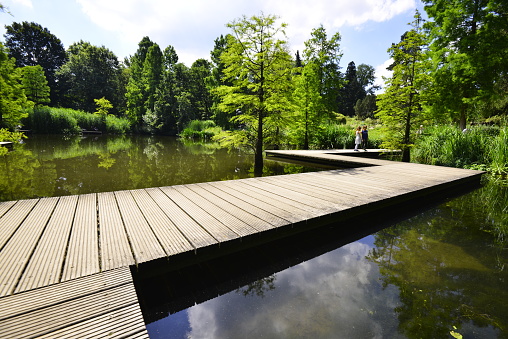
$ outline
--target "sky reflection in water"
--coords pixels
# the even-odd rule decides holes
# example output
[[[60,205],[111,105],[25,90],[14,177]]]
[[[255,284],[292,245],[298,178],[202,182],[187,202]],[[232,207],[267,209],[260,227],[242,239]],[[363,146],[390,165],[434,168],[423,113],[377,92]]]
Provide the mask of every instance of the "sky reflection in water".
[[[382,288],[377,265],[365,259],[371,249],[372,235],[360,240],[275,274],[274,289],[265,291],[263,296],[252,295],[244,296],[245,287],[174,314],[169,317],[147,325],[151,338],[248,338],[288,338],[309,336],[324,338],[352,338],[397,337],[396,327],[397,323],[396,315],[393,311],[398,302],[398,293],[395,287]]]
[[[306,236],[286,242],[294,249],[278,249],[282,253],[300,257],[282,267],[278,265],[280,258],[270,252],[269,244],[238,259],[243,264],[230,264],[227,259],[216,260],[217,266],[208,267],[214,276],[216,270],[231,270],[240,269],[258,271],[257,261],[267,260],[265,265],[277,267],[269,273],[253,279],[254,283],[246,283],[245,279],[239,279],[238,285],[225,292],[210,293],[199,299],[199,289],[190,293],[197,297],[183,307],[155,310],[156,316],[147,318],[147,307],[144,311],[150,338],[447,338],[495,338],[508,336],[508,259],[506,206],[508,201],[508,187],[496,183],[431,207],[426,207],[395,220],[382,217],[391,213],[381,213],[359,223],[380,224],[377,230],[345,240],[341,234],[328,233],[312,238]],[[169,292],[172,280],[182,279],[185,275],[171,273],[162,284]],[[182,283],[209,284],[192,273]],[[328,228],[352,228],[354,223],[332,225]],[[275,244],[270,247],[275,250],[281,246]],[[143,306],[143,293],[141,288],[140,298]],[[176,289],[172,291],[177,297],[180,291]],[[196,270],[205,270],[204,264]]]

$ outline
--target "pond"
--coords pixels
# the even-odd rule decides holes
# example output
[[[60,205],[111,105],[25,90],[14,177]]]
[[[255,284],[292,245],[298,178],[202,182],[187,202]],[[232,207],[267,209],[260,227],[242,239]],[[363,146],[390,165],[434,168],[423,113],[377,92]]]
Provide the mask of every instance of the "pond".
[[[417,206],[404,206],[351,221],[346,224],[329,225],[311,233],[305,233],[177,270],[166,269],[156,276],[135,276],[136,287],[150,338],[477,338],[507,338],[508,334],[508,188],[506,181],[494,180],[467,194],[438,202],[419,202]],[[212,144],[200,145],[182,142],[170,137],[126,136],[122,137],[106,136],[68,137],[34,134],[24,144],[0,158],[0,201],[130,189],[253,177],[253,157],[237,150],[229,152]],[[265,161],[264,175],[305,172],[315,169],[295,164]]]
[[[0,201],[101,192],[152,187],[253,177],[253,156],[237,150],[230,151],[220,148],[215,144],[185,143],[174,137],[130,136],[106,136],[65,137],[60,135],[31,135],[22,146],[18,146],[6,155],[0,157]],[[265,160],[263,176],[315,170],[299,165]]]
[[[150,338],[506,338],[508,334],[508,190],[505,183],[490,183],[484,187],[459,197],[443,201],[434,206],[404,207],[394,212],[400,220],[395,220],[389,213],[366,216],[358,220],[355,229],[365,231],[348,236],[342,230],[349,225],[331,225],[320,230],[186,268],[137,281],[137,288]]]

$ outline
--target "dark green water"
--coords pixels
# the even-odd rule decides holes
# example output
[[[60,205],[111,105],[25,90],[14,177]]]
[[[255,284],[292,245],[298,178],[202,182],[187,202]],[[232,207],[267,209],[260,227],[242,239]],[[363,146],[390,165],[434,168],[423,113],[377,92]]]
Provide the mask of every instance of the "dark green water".
[[[124,136],[110,136],[66,137],[58,135],[34,135],[29,137],[21,147],[17,145],[14,151],[10,152],[5,156],[0,156],[0,201],[101,192],[202,182],[245,178],[253,176],[253,156],[239,151],[229,152],[225,149],[220,149],[214,144],[203,145],[190,143],[183,143],[172,137]],[[294,173],[311,170],[297,165],[272,161],[265,161],[264,175]]]

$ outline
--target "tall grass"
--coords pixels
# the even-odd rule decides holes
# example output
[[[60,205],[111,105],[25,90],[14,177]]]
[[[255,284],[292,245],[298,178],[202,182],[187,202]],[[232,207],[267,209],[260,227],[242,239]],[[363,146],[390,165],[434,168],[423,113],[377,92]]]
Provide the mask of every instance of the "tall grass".
[[[214,121],[210,120],[191,120],[187,126],[180,134],[181,138],[196,139],[202,140],[204,141],[211,140],[213,136],[217,135],[221,132],[221,128],[215,125]]]
[[[473,127],[463,132],[453,126],[434,126],[426,129],[424,135],[417,139],[411,155],[412,157],[411,161],[421,163],[454,167],[487,169],[500,173],[507,173],[508,169],[507,161],[508,157],[507,134],[506,127],[501,128],[497,127]]]
[[[28,117],[23,120],[24,127],[38,133],[74,134],[78,133],[82,130],[98,130],[109,133],[118,134],[124,134],[129,131],[130,125],[127,119],[117,117],[112,115],[105,116],[64,108],[37,107],[29,111]]]
[[[311,146],[316,149],[341,149],[354,148],[354,136],[355,138],[354,128],[349,125],[339,124],[330,124],[321,126],[321,130],[316,136]],[[369,132],[369,137],[367,145],[367,148],[379,148],[381,141],[380,137],[376,130],[370,129]]]

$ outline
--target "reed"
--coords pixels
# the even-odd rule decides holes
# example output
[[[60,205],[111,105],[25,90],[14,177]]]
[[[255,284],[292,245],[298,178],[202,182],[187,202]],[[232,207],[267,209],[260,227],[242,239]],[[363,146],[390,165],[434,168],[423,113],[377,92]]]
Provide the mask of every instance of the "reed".
[[[508,139],[506,127],[501,128],[497,127],[483,126],[472,127],[462,132],[454,126],[443,125],[426,128],[425,133],[416,139],[415,146],[412,152],[412,157],[411,161],[421,163],[463,168],[474,168],[485,169],[500,174],[507,174],[508,164]]]

